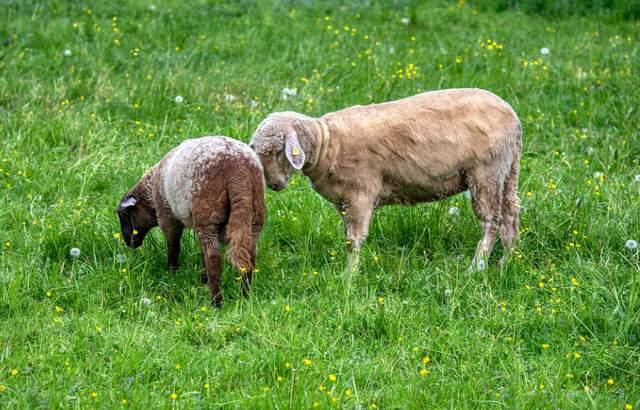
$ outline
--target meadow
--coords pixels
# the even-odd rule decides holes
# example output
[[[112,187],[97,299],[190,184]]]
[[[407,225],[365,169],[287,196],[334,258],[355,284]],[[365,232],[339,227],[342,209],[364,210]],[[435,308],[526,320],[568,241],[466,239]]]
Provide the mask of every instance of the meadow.
[[[147,1],[100,2],[0,0],[0,408],[554,408],[640,409],[640,248],[640,126],[640,22],[628,14],[604,9],[555,13],[460,1],[319,2],[303,1]],[[184,236],[180,271],[165,271],[165,240],[157,229],[137,251],[123,246],[114,209],[121,197],[147,169],[184,138],[220,134],[247,142],[259,122],[271,111],[293,110],[316,116],[351,105],[385,101],[428,90],[480,86],[508,100],[522,119],[524,143],[520,177],[521,239],[509,264],[502,268],[496,263],[502,252],[498,243],[486,272],[466,272],[482,231],[465,195],[413,207],[386,207],[377,211],[361,255],[361,270],[351,275],[345,273],[346,248],[339,216],[298,174],[283,192],[267,192],[268,219],[259,244],[258,264],[250,297],[242,298],[236,273],[225,263],[223,284],[224,308],[212,309],[208,288],[198,283],[202,260],[192,232]]]

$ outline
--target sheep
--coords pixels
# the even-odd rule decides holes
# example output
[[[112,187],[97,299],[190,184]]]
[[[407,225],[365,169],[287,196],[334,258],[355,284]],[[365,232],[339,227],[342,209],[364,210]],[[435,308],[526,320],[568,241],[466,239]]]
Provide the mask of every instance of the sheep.
[[[202,273],[202,282],[208,282],[214,307],[220,307],[222,303],[220,284],[221,265],[220,242],[228,242],[229,246],[226,256],[233,267],[243,273],[243,292],[246,296],[251,286],[253,269],[256,262],[257,241],[262,230],[265,217],[263,169],[255,153],[244,143],[227,137],[214,136],[186,140],[172,150],[157,164],[144,174],[137,184],[124,195],[116,210],[121,226],[122,238],[129,247],[136,248],[140,246],[149,230],[156,226],[160,227],[167,242],[169,270],[177,270],[181,237],[184,227],[193,228],[199,241],[203,255],[206,274]]]
[[[376,207],[393,204],[410,205],[444,199],[468,189],[471,193],[474,212],[482,223],[483,233],[469,270],[484,270],[498,231],[505,251],[501,264],[507,260],[517,238],[519,206],[517,190],[521,144],[521,127],[519,119],[510,105],[496,95],[482,89],[450,89],[428,92],[386,103],[351,107],[316,118],[293,112],[278,112],[270,114],[257,128],[250,143],[262,163],[267,184],[273,191],[284,189],[293,171],[299,170],[310,179],[313,188],[336,207],[343,220],[348,247],[347,267],[351,271],[357,269],[359,251],[368,233],[369,225]]]

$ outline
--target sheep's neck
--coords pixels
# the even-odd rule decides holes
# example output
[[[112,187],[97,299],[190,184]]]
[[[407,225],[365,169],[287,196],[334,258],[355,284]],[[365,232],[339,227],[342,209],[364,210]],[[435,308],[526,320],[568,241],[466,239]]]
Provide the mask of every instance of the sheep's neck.
[[[309,147],[310,152],[306,153],[309,159],[304,166],[303,171],[306,175],[313,172],[321,158],[322,158],[326,151],[329,143],[329,129],[326,123],[321,119],[311,119],[306,121],[305,128],[309,130],[309,134],[305,136],[308,140],[308,144],[304,144]]]

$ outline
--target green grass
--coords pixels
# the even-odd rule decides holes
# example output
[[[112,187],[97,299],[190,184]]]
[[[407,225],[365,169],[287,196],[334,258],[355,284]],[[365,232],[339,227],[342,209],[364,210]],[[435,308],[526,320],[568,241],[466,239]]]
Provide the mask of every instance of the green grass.
[[[0,222],[0,408],[112,408],[126,405],[135,408],[313,408],[606,408],[640,408],[640,255],[624,247],[626,239],[640,240],[640,172],[639,113],[640,24],[613,13],[546,18],[512,9],[502,12],[451,2],[308,2],[196,1],[188,5],[176,0],[146,1],[100,2],[99,6],[56,0],[43,2],[2,0],[0,4]],[[157,160],[184,138],[221,133],[247,142],[258,123],[271,111],[294,110],[317,116],[343,107],[398,98],[428,89],[481,86],[509,100],[523,120],[524,146],[520,183],[522,235],[518,250],[506,268],[498,269],[499,245],[486,272],[471,274],[465,272],[481,233],[468,201],[462,194],[442,202],[411,207],[387,207],[377,212],[361,257],[361,270],[350,278],[344,274],[346,252],[338,215],[299,175],[283,193],[267,193],[268,218],[259,246],[258,269],[251,297],[242,299],[234,272],[225,264],[223,310],[210,309],[208,288],[199,284],[200,256],[193,234],[185,235],[180,272],[165,272],[165,239],[156,231],[137,252],[129,250],[113,236],[120,229],[113,209],[124,192]],[[298,96],[285,100],[280,97],[283,87],[296,88]],[[77,259],[69,255],[72,246],[83,252]],[[458,216],[448,215],[451,205],[461,208]]]

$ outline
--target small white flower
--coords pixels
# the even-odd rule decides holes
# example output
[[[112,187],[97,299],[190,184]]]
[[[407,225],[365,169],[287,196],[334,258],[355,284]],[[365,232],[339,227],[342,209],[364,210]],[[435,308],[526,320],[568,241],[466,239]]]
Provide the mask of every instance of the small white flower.
[[[117,263],[121,264],[126,262],[126,256],[122,254],[117,254],[115,258]]]
[[[395,54],[395,48],[393,47],[389,47],[388,52],[391,54]]]
[[[639,174],[637,175],[636,175],[634,179],[635,179],[635,181],[640,183],[640,174]]]
[[[81,252],[79,248],[73,247],[75,248],[71,248],[69,253],[71,257],[72,257],[76,258],[80,256]]]
[[[628,249],[633,250],[637,248],[638,247],[638,243],[636,240],[630,239],[626,241],[625,245]]]
[[[286,87],[282,89],[281,94],[281,98],[284,100],[286,100],[290,98],[291,97],[295,97],[297,94],[297,88],[288,88]]]
[[[452,296],[452,290],[448,288],[446,289],[445,289],[444,293],[444,297],[448,299],[449,298]]]
[[[147,298],[148,297],[144,297],[141,299],[141,303],[146,306],[152,305],[150,304],[152,303],[151,299]]]
[[[229,103],[233,102],[237,99],[236,98],[234,95],[230,94],[225,94],[224,96],[224,100]]]
[[[401,23],[405,25],[408,25],[410,21],[411,20],[407,17],[404,17],[400,19]]]
[[[149,6],[149,10],[152,11],[156,11],[157,8],[156,5],[152,4]]]
[[[70,57],[72,55],[72,51],[70,49],[66,49],[63,51],[63,55],[66,57]]]
[[[180,95],[176,95],[174,101],[175,99],[175,102],[179,104],[183,102],[184,100],[184,98]]]
[[[592,147],[588,147],[587,150],[587,154],[591,156],[591,154],[592,156],[594,152],[594,148]]]
[[[454,206],[451,206],[448,211],[449,215],[456,216],[459,214],[459,208]]]
[[[544,47],[540,49],[540,54],[544,55],[548,55],[550,52],[549,48],[545,47]]]
[[[604,176],[605,175],[601,172],[596,172],[593,174],[593,178],[597,178],[596,179]]]
[[[259,107],[259,102],[255,100],[252,99],[250,102],[250,107],[251,109],[255,109]]]

